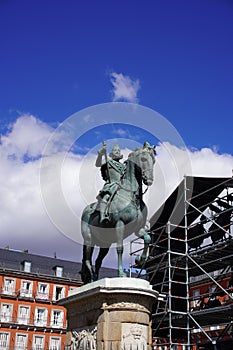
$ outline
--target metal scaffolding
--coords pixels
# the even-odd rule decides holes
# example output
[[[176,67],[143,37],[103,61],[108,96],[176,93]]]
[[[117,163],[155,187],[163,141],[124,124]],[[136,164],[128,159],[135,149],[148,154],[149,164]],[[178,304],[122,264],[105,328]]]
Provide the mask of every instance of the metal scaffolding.
[[[140,266],[134,264],[133,257],[139,253],[138,239],[131,241],[131,269],[137,272],[138,277],[148,279],[155,290],[159,290],[160,296],[154,307],[152,318],[154,349],[175,349],[190,350],[199,349],[199,343],[202,343],[202,349],[222,349],[221,342],[225,339],[225,335],[233,334],[233,294],[228,286],[223,285],[221,279],[226,278],[230,279],[233,268],[233,238],[232,234],[233,190],[233,178],[219,178],[185,177],[178,187],[172,193],[150,220],[151,228],[150,232],[152,240],[146,262]],[[198,280],[211,287],[212,293],[210,297],[207,292],[199,295],[199,299],[193,308],[195,299],[190,293]],[[218,305],[214,304],[214,298],[222,294],[228,302]],[[209,306],[204,309],[201,305],[205,297],[209,298]],[[232,349],[233,342],[231,342],[228,349]],[[232,341],[229,336],[226,341]]]

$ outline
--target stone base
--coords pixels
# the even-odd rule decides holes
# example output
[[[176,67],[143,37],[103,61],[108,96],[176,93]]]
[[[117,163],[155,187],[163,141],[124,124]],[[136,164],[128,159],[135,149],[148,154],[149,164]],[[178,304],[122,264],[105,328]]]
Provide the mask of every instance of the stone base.
[[[68,329],[66,349],[78,350],[111,350],[145,350],[151,348],[152,337],[151,330],[151,310],[153,303],[158,296],[158,292],[154,291],[147,281],[141,279],[131,278],[106,278],[72,290],[69,294],[68,298],[61,300],[58,304],[63,305],[67,308]]]

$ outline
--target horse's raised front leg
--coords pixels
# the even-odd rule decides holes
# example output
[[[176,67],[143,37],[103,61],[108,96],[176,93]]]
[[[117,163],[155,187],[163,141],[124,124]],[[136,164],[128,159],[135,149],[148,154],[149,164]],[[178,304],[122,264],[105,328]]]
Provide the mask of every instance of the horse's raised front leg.
[[[122,258],[123,252],[123,247],[124,229],[124,225],[123,221],[119,220],[116,225],[116,229],[117,245],[118,264],[118,276],[120,277],[124,277],[128,276],[126,274],[123,270]]]
[[[137,257],[136,258],[135,260],[136,264],[142,264],[146,259],[149,246],[150,242],[151,242],[151,238],[147,231],[143,228],[142,228],[138,231],[137,235],[139,238],[143,238],[144,242],[144,247],[141,255]]]

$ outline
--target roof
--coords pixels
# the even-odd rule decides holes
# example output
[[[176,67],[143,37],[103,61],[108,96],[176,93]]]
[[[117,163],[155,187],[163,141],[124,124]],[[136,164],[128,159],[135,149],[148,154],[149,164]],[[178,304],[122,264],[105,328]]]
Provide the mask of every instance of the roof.
[[[40,255],[32,254],[25,252],[7,249],[0,249],[0,270],[3,270],[11,272],[20,272],[25,274],[27,272],[23,272],[23,263],[26,261],[31,263],[31,272],[27,274],[32,274],[43,277],[59,278],[55,276],[55,270],[57,266],[62,267],[63,271],[62,278],[61,277],[58,279],[65,279],[76,280],[77,282],[81,282],[81,277],[80,273],[81,267],[81,263],[71,261],[48,257]],[[102,267],[100,273],[100,278],[107,277],[117,277],[117,270],[109,268]]]
[[[169,222],[175,225],[179,225],[184,226],[185,200],[185,194],[191,205],[187,207],[187,224],[189,225],[196,220],[200,213],[191,206],[192,205],[202,212],[207,208],[209,204],[215,200],[225,188],[233,188],[233,178],[199,177],[186,176],[166,200],[163,204],[154,214],[151,218],[150,221],[151,230],[155,230],[160,227],[165,225]],[[186,187],[187,191],[183,191]]]

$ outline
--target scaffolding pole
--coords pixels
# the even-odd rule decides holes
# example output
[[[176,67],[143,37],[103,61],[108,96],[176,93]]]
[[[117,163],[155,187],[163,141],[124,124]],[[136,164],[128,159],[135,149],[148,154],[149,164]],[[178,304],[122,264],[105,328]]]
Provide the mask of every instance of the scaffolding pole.
[[[202,274],[233,301],[233,297],[206,269],[213,272],[211,264],[214,260],[216,266],[218,262],[217,256],[208,253],[216,250],[214,241],[206,255],[206,249],[197,247],[195,251],[190,251],[189,243],[189,239],[190,219],[190,207],[192,208],[191,217],[196,210],[196,218],[200,215],[204,215],[206,219],[205,223],[210,222],[218,228],[226,233],[228,231],[224,227],[215,222],[215,217],[208,217],[204,212],[210,203],[216,203],[216,200],[222,200],[223,197],[218,197],[202,206],[197,207],[190,201],[204,194],[208,195],[212,189],[206,189],[201,193],[196,194],[191,198],[186,177],[185,175],[183,182],[183,198],[184,208],[182,226],[179,225],[171,220],[168,220],[165,225],[161,225],[151,232],[154,239],[150,246],[150,251],[155,255],[149,256],[144,266],[148,279],[154,283],[154,288],[158,287],[163,296],[163,301],[164,309],[158,313],[158,310],[162,308],[162,301],[158,301],[156,311],[153,315],[155,322],[154,337],[157,339],[161,338],[166,339],[162,336],[159,336],[159,331],[167,330],[167,341],[162,343],[168,347],[163,349],[172,349],[173,346],[182,345],[182,350],[192,350],[195,344],[192,340],[192,336],[195,330],[199,330],[214,347],[216,349],[216,341],[209,332],[208,325],[198,322],[196,318],[196,314],[191,311],[190,304],[191,299],[190,292],[190,277]],[[230,250],[222,251],[224,255],[219,261],[219,266],[226,268],[227,263],[232,269],[233,263],[233,245],[230,244],[231,235],[225,245],[229,244]],[[186,333],[185,341],[176,341],[174,335],[176,330],[180,330]],[[184,301],[185,306],[185,310],[176,309],[174,301],[176,298]],[[179,284],[181,286],[183,295],[175,295]],[[131,257],[138,252],[138,248],[135,253],[131,247],[130,253]],[[195,256],[200,257],[203,253],[204,263],[201,259],[197,260]],[[229,189],[228,180],[222,183]],[[232,218],[229,226],[229,233],[232,226]],[[215,189],[221,185],[212,186]],[[176,249],[180,242],[180,249]],[[206,239],[206,231],[203,235]],[[164,237],[164,230],[167,235]],[[172,233],[175,231],[178,236]],[[181,229],[181,237],[179,231]],[[200,270],[199,274],[196,270]],[[201,267],[205,265],[205,268]],[[185,285],[183,289],[182,285]]]

